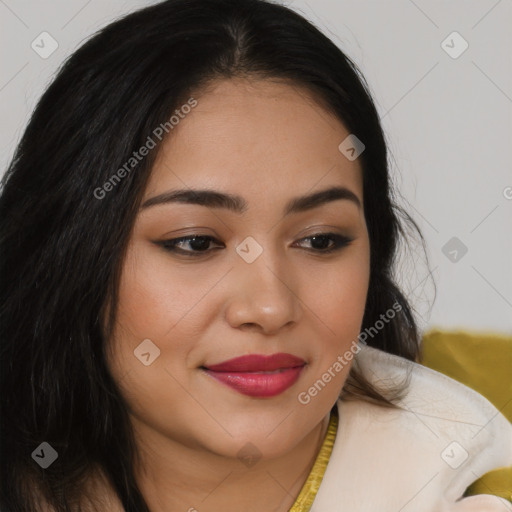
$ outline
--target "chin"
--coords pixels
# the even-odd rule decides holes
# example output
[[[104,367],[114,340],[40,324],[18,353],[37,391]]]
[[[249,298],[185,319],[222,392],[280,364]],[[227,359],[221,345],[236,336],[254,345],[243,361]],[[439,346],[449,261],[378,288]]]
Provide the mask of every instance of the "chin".
[[[305,438],[318,424],[322,419],[321,414],[317,421],[310,420],[311,426],[308,422],[299,424],[297,412],[302,409],[289,413],[293,409],[280,409],[279,414],[268,414],[246,415],[235,422],[224,423],[225,427],[229,434],[224,431],[221,437],[209,438],[208,448],[219,455],[226,457],[241,459],[247,458],[272,459],[282,456],[291,450]]]

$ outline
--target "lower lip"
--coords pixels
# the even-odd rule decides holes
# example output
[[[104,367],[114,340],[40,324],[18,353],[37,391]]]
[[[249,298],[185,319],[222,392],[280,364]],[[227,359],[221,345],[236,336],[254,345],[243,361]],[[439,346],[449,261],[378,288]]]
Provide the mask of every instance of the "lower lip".
[[[277,372],[263,372],[259,373],[241,372],[217,372],[206,369],[206,373],[220,382],[242,394],[254,397],[264,398],[276,396],[282,393],[292,386],[297,381],[304,366],[282,369]]]

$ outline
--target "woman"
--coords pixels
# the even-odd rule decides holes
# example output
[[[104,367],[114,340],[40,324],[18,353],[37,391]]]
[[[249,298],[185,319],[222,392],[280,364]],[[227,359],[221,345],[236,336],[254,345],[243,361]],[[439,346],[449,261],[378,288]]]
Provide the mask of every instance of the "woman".
[[[393,280],[392,268],[403,219],[417,226],[392,202],[385,142],[375,107],[354,64],[311,24],[287,8],[258,0],[170,0],[129,15],[105,28],[71,56],[39,102],[6,176],[1,201],[3,265],[2,270],[2,511],[120,510],[133,511],[334,511],[435,511],[506,510],[506,501],[492,495],[461,498],[467,486],[485,472],[512,462],[511,449],[503,449],[512,428],[490,403],[466,387],[418,365],[419,335],[409,304]]]

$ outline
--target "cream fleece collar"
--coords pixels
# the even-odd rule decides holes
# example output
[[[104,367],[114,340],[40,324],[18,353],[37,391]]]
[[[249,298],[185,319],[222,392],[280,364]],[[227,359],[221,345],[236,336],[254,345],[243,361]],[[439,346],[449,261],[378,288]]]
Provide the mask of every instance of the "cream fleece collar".
[[[404,410],[393,410],[361,401],[338,401],[339,423],[335,444],[323,479],[310,512],[503,512],[512,511],[512,505],[501,498],[485,495],[461,498],[467,487],[485,473],[499,467],[512,465],[512,425],[488,400],[474,390],[432,369],[371,347],[363,345],[354,360],[368,379],[377,386],[402,380],[409,374],[410,380],[408,393],[400,403]]]

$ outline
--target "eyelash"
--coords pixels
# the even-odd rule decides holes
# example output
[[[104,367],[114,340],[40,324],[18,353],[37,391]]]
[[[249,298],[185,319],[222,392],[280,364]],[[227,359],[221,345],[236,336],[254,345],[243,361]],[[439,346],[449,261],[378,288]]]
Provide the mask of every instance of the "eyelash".
[[[216,242],[215,238],[207,235],[189,235],[189,236],[155,242],[167,251],[193,258],[196,257],[200,257],[211,252],[211,250],[201,251],[186,251],[175,247],[182,242],[188,242],[197,239],[203,239],[208,240],[211,242]],[[328,238],[335,241],[334,246],[327,249],[306,249],[318,254],[323,255],[331,254],[338,251],[347,246],[355,239],[334,233],[317,233],[298,241],[310,240],[314,238]]]

